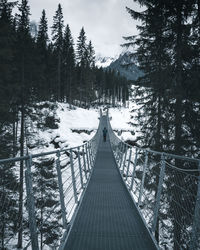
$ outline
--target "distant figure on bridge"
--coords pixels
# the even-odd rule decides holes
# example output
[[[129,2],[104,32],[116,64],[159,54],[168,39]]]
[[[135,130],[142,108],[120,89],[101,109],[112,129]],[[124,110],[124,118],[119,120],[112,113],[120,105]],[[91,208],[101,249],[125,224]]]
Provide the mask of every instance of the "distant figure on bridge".
[[[106,127],[104,127],[103,132],[103,139],[105,143],[106,141],[107,131]]]

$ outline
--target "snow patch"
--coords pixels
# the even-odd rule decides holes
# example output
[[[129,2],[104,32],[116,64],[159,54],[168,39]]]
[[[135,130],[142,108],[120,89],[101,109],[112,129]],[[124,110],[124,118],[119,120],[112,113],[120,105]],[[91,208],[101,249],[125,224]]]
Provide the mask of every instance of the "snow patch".
[[[99,113],[97,109],[93,109],[87,110],[82,108],[74,107],[71,109],[69,108],[69,104],[57,103],[54,111],[48,112],[47,108],[42,108],[42,114],[54,116],[54,118],[58,121],[57,124],[58,128],[52,129],[36,128],[34,125],[34,138],[31,138],[30,141],[38,142],[38,146],[33,148],[30,152],[33,154],[52,151],[59,147],[59,148],[63,148],[67,147],[69,148],[78,146],[91,139],[94,135],[98,127],[99,121],[98,116],[99,118]]]

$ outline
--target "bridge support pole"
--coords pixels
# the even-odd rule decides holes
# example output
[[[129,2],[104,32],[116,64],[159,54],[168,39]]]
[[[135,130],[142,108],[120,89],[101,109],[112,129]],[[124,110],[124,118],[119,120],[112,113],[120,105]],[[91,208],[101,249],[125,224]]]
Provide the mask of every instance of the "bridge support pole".
[[[117,146],[116,155],[116,160],[117,164],[119,164],[121,151],[123,149],[121,149],[123,145],[122,144],[121,142],[119,146]]]
[[[27,200],[29,219],[29,223],[31,239],[32,249],[37,250],[39,250],[38,239],[36,222],[35,211],[35,203],[33,190],[32,179],[31,169],[32,163],[32,158],[30,154],[29,157],[26,161],[26,168],[27,168],[25,172],[26,190],[27,194]]]
[[[95,158],[96,144],[95,146],[93,139],[90,145],[91,145],[91,152],[92,154],[93,166],[95,162]]]
[[[85,145],[86,150],[86,154],[88,169],[88,171],[91,172],[91,165],[90,161],[88,148],[88,144]]]
[[[90,157],[91,161],[90,159],[91,164],[92,168],[94,164],[93,152],[92,147],[92,143],[90,142],[88,142],[88,145]]]
[[[92,141],[90,145],[91,147],[92,158],[93,162],[93,166],[94,166],[95,160],[95,154],[96,148],[94,144],[94,141]]]
[[[64,228],[66,229],[67,228],[67,224],[66,215],[67,215],[66,210],[64,198],[63,186],[62,177],[60,166],[60,151],[58,151],[56,155],[57,156],[56,163],[56,167],[58,178],[58,182],[60,198],[61,210],[62,215],[63,227]]]
[[[143,174],[141,183],[139,196],[138,201],[138,208],[141,204],[141,201],[144,187],[144,183],[145,179],[147,166],[148,162],[148,153],[146,150],[145,159],[145,163],[143,169]]]
[[[91,145],[89,141],[87,145],[88,150],[89,158],[91,170],[92,170],[93,165],[93,161],[92,156]]]
[[[127,181],[128,177],[130,167],[131,157],[132,153],[132,149],[130,148],[129,154],[129,158],[128,163],[126,174],[126,179]]]
[[[76,186],[76,182],[74,170],[73,155],[72,149],[70,149],[70,162],[71,170],[72,180],[73,188],[75,203],[78,203],[78,199]]]
[[[119,169],[121,169],[123,160],[123,156],[124,156],[123,152],[125,148],[125,146],[126,145],[122,144],[121,153],[121,157],[119,167]]]
[[[125,143],[125,154],[124,158],[123,167],[122,173],[124,173],[125,169],[126,161],[127,155],[128,147]]]
[[[159,181],[157,190],[156,201],[154,212],[154,215],[152,227],[152,232],[155,234],[157,222],[158,221],[158,217],[160,204],[161,195],[163,183],[165,171],[165,159],[163,154],[162,153],[161,160],[161,165]]]
[[[83,156],[83,162],[84,166],[85,176],[86,180],[88,180],[87,170],[86,167],[86,163],[85,152],[84,148],[85,150],[85,146],[83,144],[82,148]]]
[[[82,170],[81,164],[80,153],[80,147],[78,147],[78,162],[80,177],[81,186],[82,190],[84,187],[83,179]]]
[[[198,167],[199,172],[198,181],[198,186],[196,198],[196,202],[195,206],[194,215],[192,231],[191,241],[190,250],[194,250],[198,249],[199,245],[200,229],[200,224],[199,226],[200,218],[200,162],[199,160]]]
[[[134,164],[133,168],[132,177],[131,184],[129,190],[131,191],[133,189],[134,179],[137,162],[138,150],[136,147],[135,152]]]

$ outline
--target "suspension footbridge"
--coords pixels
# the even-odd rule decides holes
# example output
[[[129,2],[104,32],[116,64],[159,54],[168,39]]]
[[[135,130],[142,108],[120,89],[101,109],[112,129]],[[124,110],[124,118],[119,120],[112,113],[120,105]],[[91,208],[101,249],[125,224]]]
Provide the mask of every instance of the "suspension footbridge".
[[[122,141],[116,136],[111,127],[108,115],[100,115],[99,127],[94,137],[88,142],[78,147],[16,158],[0,160],[1,172],[0,183],[1,249],[13,249],[21,244],[21,248],[26,249],[92,250],[96,249],[104,250],[177,249],[200,249],[200,160],[131,146]],[[24,163],[23,187],[26,192],[21,193],[18,172],[20,164]],[[101,130],[107,126],[109,137],[104,143]],[[16,174],[12,177],[10,170]]]
[[[128,250],[135,249],[156,249],[155,245],[136,208],[130,196],[122,182],[122,180],[116,166],[109,141],[104,142],[102,137],[98,150],[92,176],[81,205],[65,245],[64,249],[81,249],[86,249],[90,250],[99,249],[111,249],[115,250],[120,249]],[[107,117],[102,117],[102,126],[107,128]]]

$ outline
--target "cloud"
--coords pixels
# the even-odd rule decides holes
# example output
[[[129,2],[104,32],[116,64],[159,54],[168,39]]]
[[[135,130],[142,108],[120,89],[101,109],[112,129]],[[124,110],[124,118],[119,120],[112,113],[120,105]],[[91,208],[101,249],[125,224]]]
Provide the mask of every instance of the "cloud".
[[[71,1],[61,0],[29,0],[30,5],[32,14],[31,19],[38,21],[41,15],[42,9],[45,9],[48,17],[49,25],[50,27],[52,24],[52,20],[56,10],[59,3],[62,5],[65,23],[70,25],[75,41],[82,26],[84,26],[88,39],[92,40],[94,46],[97,53],[100,53],[106,56],[114,56],[120,52],[120,45],[123,41],[122,37],[127,35],[131,35],[136,33],[136,29],[134,20],[130,16],[125,10],[125,6],[134,7],[138,7],[130,0],[75,0]]]

